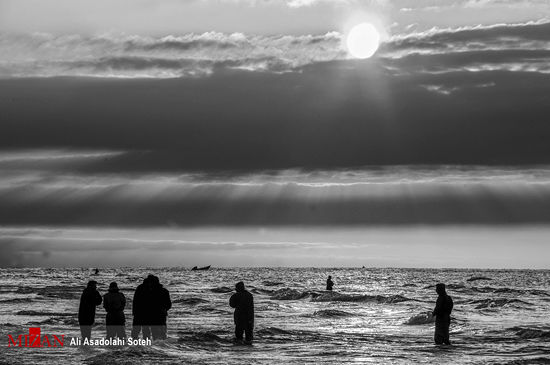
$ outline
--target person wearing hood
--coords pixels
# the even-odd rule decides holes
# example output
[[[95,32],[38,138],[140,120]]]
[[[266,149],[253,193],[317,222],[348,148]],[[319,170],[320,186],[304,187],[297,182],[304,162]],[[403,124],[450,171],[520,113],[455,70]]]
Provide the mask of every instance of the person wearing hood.
[[[121,338],[125,338],[125,319],[124,310],[126,302],[125,297],[119,290],[116,282],[111,282],[109,288],[108,293],[103,296],[103,306],[107,312],[106,321],[107,338],[112,338],[116,337]]]
[[[245,289],[245,286],[243,282],[238,282],[235,287],[236,291],[230,298],[229,304],[233,308],[235,308],[234,314],[235,332],[235,336],[236,342],[240,342],[243,343],[243,331],[245,335],[244,344],[251,345],[253,338],[254,314],[254,310],[253,295]]]
[[[453,307],[453,303],[452,299],[446,292],[445,284],[439,282],[436,286],[436,290],[438,297],[435,308],[433,311],[433,315],[436,319],[435,326],[435,331],[434,338],[435,344],[439,345],[443,344],[450,345],[449,335],[450,319],[450,315],[452,311]]]
[[[102,298],[100,294],[97,289],[97,282],[92,280],[88,282],[87,286],[84,290],[81,296],[78,314],[78,319],[82,336],[82,340],[89,339],[91,338],[91,333],[92,327],[95,321],[96,306],[99,306],[102,302]]]
[[[132,312],[133,318],[131,336],[132,338],[137,339],[141,331],[144,339],[151,338],[151,326],[147,320],[149,308],[149,303],[152,289],[151,284],[151,274],[148,277],[144,279],[142,284],[138,285],[135,291],[132,304]]]
[[[167,320],[168,310],[170,310],[172,305],[169,292],[160,282],[158,276],[150,275],[149,277],[151,288],[148,300],[148,308],[147,321],[150,325],[153,339],[167,339]]]

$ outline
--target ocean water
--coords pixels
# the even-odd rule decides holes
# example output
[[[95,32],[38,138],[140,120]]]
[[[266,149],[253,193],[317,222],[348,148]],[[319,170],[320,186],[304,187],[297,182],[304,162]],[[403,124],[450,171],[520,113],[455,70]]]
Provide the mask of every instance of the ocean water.
[[[193,272],[185,268],[139,269],[129,268],[105,269],[97,276],[91,276],[92,269],[37,269],[0,269],[0,364],[183,364],[251,364],[292,363],[338,364],[345,363],[389,364],[550,364],[550,271],[510,270],[394,269],[257,268],[213,269],[201,272]],[[152,346],[88,347],[67,347],[71,337],[79,337],[79,329],[76,316],[80,295],[87,281],[93,278],[99,282],[99,291],[104,294],[110,281],[117,281],[129,304],[126,309],[128,335],[131,327],[131,301],[134,289],[149,272],[158,275],[171,294],[173,305],[168,317],[168,340],[154,342]],[[242,279],[254,295],[256,312],[255,341],[253,346],[237,346],[232,343],[233,329],[232,309],[227,305],[234,283]],[[432,309],[437,296],[434,287],[437,282],[445,282],[455,303],[451,328],[451,347],[433,345],[433,322],[424,314]],[[8,348],[8,334],[27,334],[29,327],[41,327],[42,334],[65,334],[65,348]],[[104,336],[105,311],[99,306],[92,335],[95,339]],[[333,275],[335,290],[332,294],[323,291],[327,275]]]

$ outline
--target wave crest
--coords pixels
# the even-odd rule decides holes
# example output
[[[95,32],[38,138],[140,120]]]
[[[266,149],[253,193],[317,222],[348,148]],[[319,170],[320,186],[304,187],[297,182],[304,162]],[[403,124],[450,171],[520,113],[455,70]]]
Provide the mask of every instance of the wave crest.
[[[311,292],[306,291],[304,292],[295,289],[289,288],[285,288],[277,290],[271,295],[272,300],[273,299],[278,300],[297,300],[306,298],[310,296],[311,296]]]
[[[200,298],[193,297],[190,297],[186,298],[179,298],[174,300],[173,303],[178,303],[186,305],[195,305],[200,304],[207,303],[210,301]]]
[[[419,325],[430,324],[435,322],[435,318],[432,314],[432,313],[428,311],[426,312],[420,313],[409,318],[404,324],[409,325]]]
[[[518,299],[498,298],[496,299],[485,299],[472,301],[471,304],[477,304],[475,309],[484,309],[499,308],[510,305],[523,305],[531,306],[534,304]]]
[[[525,327],[513,327],[512,329],[518,337],[525,339],[550,338],[550,327],[537,327],[533,328]]]
[[[319,317],[326,317],[330,318],[339,317],[345,317],[354,316],[354,314],[347,312],[339,310],[333,309],[328,309],[324,310],[315,311],[312,316]]]
[[[392,295],[388,296],[378,295],[365,295],[349,294],[345,294],[334,292],[327,292],[320,295],[311,299],[314,302],[371,302],[391,304],[394,303],[398,303],[413,300],[401,295]]]

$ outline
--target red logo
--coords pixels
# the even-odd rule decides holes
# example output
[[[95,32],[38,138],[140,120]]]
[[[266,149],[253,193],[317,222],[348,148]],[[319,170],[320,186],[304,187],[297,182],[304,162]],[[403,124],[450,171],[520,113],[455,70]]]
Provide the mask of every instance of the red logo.
[[[33,328],[29,328],[29,334],[19,335],[14,338],[12,335],[8,334],[8,347],[31,347],[35,348],[38,347],[64,347],[64,335],[48,335],[46,334],[41,336],[41,328],[37,327]]]

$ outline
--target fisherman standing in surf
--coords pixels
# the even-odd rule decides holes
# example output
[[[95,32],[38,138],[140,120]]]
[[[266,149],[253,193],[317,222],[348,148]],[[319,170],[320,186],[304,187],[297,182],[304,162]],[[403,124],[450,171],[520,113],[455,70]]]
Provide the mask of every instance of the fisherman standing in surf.
[[[332,278],[329,274],[327,281],[326,282],[326,290],[331,291],[332,291],[334,283],[332,280]]]
[[[91,279],[88,283],[81,296],[78,314],[78,319],[81,331],[82,339],[83,343],[85,339],[90,340],[93,323],[94,325],[96,310],[96,306],[99,306],[102,302],[102,298],[100,294],[97,289],[97,282]]]
[[[234,316],[235,330],[235,338],[236,342],[243,343],[251,346],[253,338],[254,314],[254,310],[253,295],[246,290],[243,282],[238,282],[235,287],[236,293],[231,296],[229,304],[233,308],[235,308]],[[243,331],[245,335],[245,340],[243,341]]]
[[[125,338],[125,319],[124,310],[126,303],[125,296],[120,292],[116,282],[111,282],[109,288],[108,293],[103,296],[103,305],[107,313],[106,318],[106,326],[107,338],[113,338],[117,337],[121,339]]]
[[[151,325],[151,331],[154,340],[160,339],[163,340],[167,338],[167,320],[168,312],[171,308],[172,304],[168,290],[164,288],[157,276],[151,275],[149,278],[151,288],[149,302],[149,308],[150,312],[147,316]]]
[[[132,311],[133,319],[131,335],[132,339],[137,339],[141,331],[143,334],[143,339],[150,339],[152,334],[151,325],[147,320],[149,307],[148,306],[151,295],[151,279],[152,275],[150,275],[144,279],[142,284],[138,285],[135,291],[132,304]]]
[[[446,293],[445,284],[439,282],[436,286],[436,291],[439,295],[437,300],[435,309],[433,310],[433,314],[436,318],[434,340],[437,345],[445,344],[446,345],[450,345],[449,335],[450,317],[453,307],[453,302],[451,297]]]

